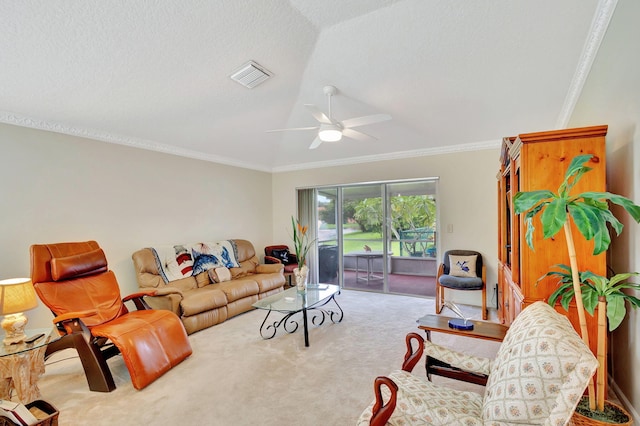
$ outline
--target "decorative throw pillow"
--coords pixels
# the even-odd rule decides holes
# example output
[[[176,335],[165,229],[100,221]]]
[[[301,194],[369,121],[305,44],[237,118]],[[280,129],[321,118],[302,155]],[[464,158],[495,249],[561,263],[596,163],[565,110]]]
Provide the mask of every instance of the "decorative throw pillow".
[[[272,250],[272,256],[282,261],[282,263],[286,265],[290,263],[289,256],[289,250],[287,249],[276,249]]]
[[[449,259],[450,269],[449,275],[459,277],[477,277],[476,273],[476,269],[477,255],[463,256],[449,255]]]
[[[231,273],[229,269],[225,267],[219,267],[208,270],[210,279],[214,283],[218,283],[232,280],[231,279]]]

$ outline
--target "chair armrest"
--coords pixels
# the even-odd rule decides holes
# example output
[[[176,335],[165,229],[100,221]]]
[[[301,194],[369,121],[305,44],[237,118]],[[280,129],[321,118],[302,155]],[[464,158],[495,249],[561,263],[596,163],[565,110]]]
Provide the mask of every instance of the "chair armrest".
[[[178,289],[174,287],[165,287],[161,288],[157,288],[145,290],[132,294],[123,298],[123,302],[132,301],[138,310],[150,310],[155,308],[150,306],[144,298],[145,297],[161,297],[171,295],[175,295],[179,298],[176,303],[178,303],[178,305],[183,298],[182,292]],[[169,304],[174,305],[173,301]],[[175,314],[175,310],[171,309],[173,310]]]
[[[391,416],[396,406],[398,387],[390,378],[384,376],[380,376],[375,379],[374,384],[375,403],[372,409],[372,416],[370,422],[370,426],[384,426]],[[382,393],[382,386],[386,386],[388,388],[390,395],[389,399],[385,405]]]
[[[403,362],[402,366],[402,370],[409,372],[411,372],[415,366],[421,359],[424,351],[424,340],[419,334],[411,332],[413,333],[408,333],[405,339],[406,347],[406,351]],[[413,347],[412,341],[415,341],[417,345],[414,351]]]
[[[269,256],[265,255],[264,259],[266,264],[282,264],[282,261],[279,259],[272,256]]]
[[[284,270],[284,266],[281,262],[277,264],[261,264],[257,265],[256,270],[257,273],[278,273],[283,271]]]
[[[132,300],[141,298],[145,296],[154,296],[158,293],[156,289],[150,289],[148,290],[143,290],[129,295],[124,297],[122,300],[125,302]]]
[[[424,341],[424,350],[426,355],[446,363],[452,366],[465,371],[480,374],[489,375],[490,373],[493,360],[489,358],[475,356],[455,351],[435,344],[429,341]]]
[[[86,310],[82,311],[70,312],[60,315],[52,319],[55,324],[60,323],[68,322],[73,320],[80,319],[98,314],[96,310]]]
[[[436,278],[436,282],[438,282],[441,275],[444,275],[444,263],[440,263],[437,271]]]

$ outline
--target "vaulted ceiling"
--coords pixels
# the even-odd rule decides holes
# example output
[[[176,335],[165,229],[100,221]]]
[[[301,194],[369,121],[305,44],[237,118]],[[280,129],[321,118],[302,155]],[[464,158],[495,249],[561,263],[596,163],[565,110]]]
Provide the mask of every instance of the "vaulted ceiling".
[[[546,130],[566,126],[616,2],[592,0],[534,1],[484,0],[238,0],[82,1],[0,1],[0,122],[54,131],[259,170],[274,171],[497,146],[501,137],[524,132]],[[347,139],[308,150],[315,131],[265,133],[271,129],[313,126],[317,123],[303,104],[314,104],[326,113],[327,101],[322,88],[330,83],[339,89],[332,101],[332,114],[338,120],[370,114],[388,113],[393,120],[358,128],[378,140],[365,142]],[[251,90],[230,79],[233,71],[251,59],[273,73],[273,77]]]

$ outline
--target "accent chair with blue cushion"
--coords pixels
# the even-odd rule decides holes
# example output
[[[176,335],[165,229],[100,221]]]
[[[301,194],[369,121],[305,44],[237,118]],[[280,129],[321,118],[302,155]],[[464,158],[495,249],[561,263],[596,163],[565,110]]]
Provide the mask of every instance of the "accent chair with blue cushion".
[[[436,279],[436,314],[441,312],[445,302],[444,298],[445,288],[454,290],[471,291],[482,291],[482,319],[487,320],[486,291],[486,268],[483,262],[482,256],[479,252],[470,250],[449,250],[444,253],[443,261],[439,266]]]

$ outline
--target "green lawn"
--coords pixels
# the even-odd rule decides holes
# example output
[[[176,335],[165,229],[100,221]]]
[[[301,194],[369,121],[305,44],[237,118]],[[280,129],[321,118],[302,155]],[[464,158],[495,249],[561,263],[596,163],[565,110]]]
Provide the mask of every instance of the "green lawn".
[[[380,233],[372,232],[356,232],[352,233],[344,234],[343,239],[344,254],[357,251],[363,251],[365,243],[374,251],[382,251],[383,247],[382,237]],[[400,251],[398,241],[392,241],[390,247],[393,255],[399,255]]]

